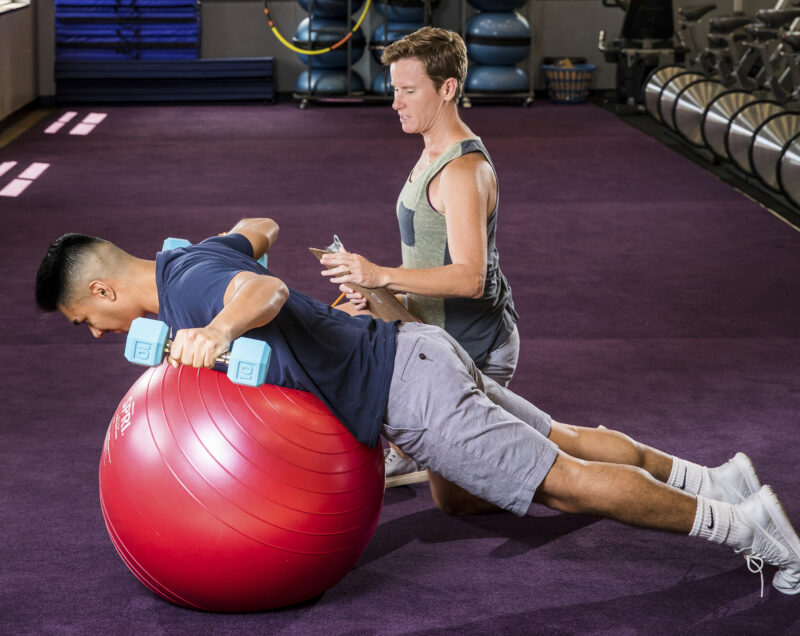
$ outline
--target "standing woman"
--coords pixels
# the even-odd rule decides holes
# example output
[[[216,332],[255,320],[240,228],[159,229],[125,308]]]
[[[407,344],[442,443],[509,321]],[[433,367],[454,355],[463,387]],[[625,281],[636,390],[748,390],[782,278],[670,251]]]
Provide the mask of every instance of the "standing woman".
[[[460,119],[457,104],[467,74],[467,49],[460,35],[445,29],[425,27],[386,47],[381,61],[389,67],[394,93],[393,109],[397,112],[403,132],[422,135],[424,147],[397,199],[397,214],[401,237],[402,267],[381,267],[354,253],[339,253],[323,256],[323,264],[334,267],[322,273],[346,293],[355,310],[366,308],[366,299],[347,285],[353,283],[369,288],[382,287],[404,295],[408,310],[424,322],[442,327],[460,343],[483,372],[504,386],[510,382],[518,361],[519,338],[510,287],[500,268],[495,240],[498,212],[498,184],[493,164],[480,138]],[[387,479],[420,470],[413,461],[400,456],[394,449],[387,454]]]

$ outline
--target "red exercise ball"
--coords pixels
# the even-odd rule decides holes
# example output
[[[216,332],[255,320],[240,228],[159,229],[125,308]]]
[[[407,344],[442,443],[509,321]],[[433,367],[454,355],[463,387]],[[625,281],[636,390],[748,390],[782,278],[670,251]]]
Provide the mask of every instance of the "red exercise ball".
[[[266,610],[298,603],[321,594],[344,577],[364,551],[376,527],[384,496],[383,451],[360,445],[317,398],[309,393],[268,385],[255,388],[235,385],[221,372],[162,364],[146,371],[123,398],[108,428],[99,469],[100,497],[103,515],[113,544],[130,570],[153,592],[177,604],[202,610],[233,612]]]

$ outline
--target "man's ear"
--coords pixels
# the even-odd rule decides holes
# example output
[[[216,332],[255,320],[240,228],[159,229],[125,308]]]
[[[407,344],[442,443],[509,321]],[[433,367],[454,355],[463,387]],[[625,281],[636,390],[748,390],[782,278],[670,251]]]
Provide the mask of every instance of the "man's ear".
[[[113,301],[116,297],[115,292],[111,286],[102,281],[95,280],[90,283],[89,288],[92,298],[102,300],[108,300]]]

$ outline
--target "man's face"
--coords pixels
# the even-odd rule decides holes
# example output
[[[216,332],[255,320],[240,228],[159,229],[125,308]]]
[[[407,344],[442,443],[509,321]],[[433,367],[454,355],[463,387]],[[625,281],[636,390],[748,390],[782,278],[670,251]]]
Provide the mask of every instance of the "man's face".
[[[391,82],[394,88],[394,96],[393,107],[398,113],[403,131],[407,133],[422,133],[430,130],[444,104],[444,100],[425,70],[423,63],[417,58],[404,58],[390,64],[390,69]]]
[[[76,325],[86,325],[95,338],[100,338],[106,333],[122,333],[128,331],[133,320],[143,314],[127,304],[111,291],[102,291],[85,296],[67,305],[59,305],[59,311],[71,322]]]

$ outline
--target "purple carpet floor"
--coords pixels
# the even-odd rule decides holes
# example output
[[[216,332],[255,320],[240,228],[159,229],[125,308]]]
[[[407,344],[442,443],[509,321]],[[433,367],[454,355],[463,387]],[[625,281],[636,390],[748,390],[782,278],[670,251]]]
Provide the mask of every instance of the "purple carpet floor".
[[[109,107],[101,119],[86,107],[54,133],[67,108],[56,112],[0,151],[0,192],[0,212],[7,243],[0,256],[4,302],[0,348],[5,370],[0,388],[0,632],[10,634],[583,634],[784,634],[800,632],[800,597],[783,596],[770,586],[773,568],[765,568],[765,592],[739,555],[701,540],[633,528],[591,517],[563,515],[537,506],[522,520],[507,514],[452,519],[437,512],[424,484],[388,490],[377,532],[356,567],[336,587],[303,606],[252,615],[211,614],[183,609],[154,596],[131,575],[109,541],[99,506],[97,469],[105,432],[116,405],[141,370],[122,359],[124,336],[109,335],[98,341],[58,316],[39,316],[33,301],[34,273],[50,241],[68,230],[104,236],[140,257],[153,257],[167,235],[197,240],[227,229],[243,216],[272,216],[283,228],[269,264],[287,283],[330,303],[337,295],[306,248],[326,246],[336,232],[347,247],[385,265],[399,263],[399,236],[394,215],[395,197],[421,147],[421,139],[404,136],[390,107],[314,106],[305,112],[289,104],[275,106]],[[521,318],[522,356],[512,387],[564,422],[617,428],[650,445],[715,466],[742,449],[753,458],[763,482],[773,485],[795,523],[800,526],[800,233],[694,164],[593,105],[563,106],[537,103],[531,108],[478,106],[462,114],[492,152],[502,185],[498,245]]]

